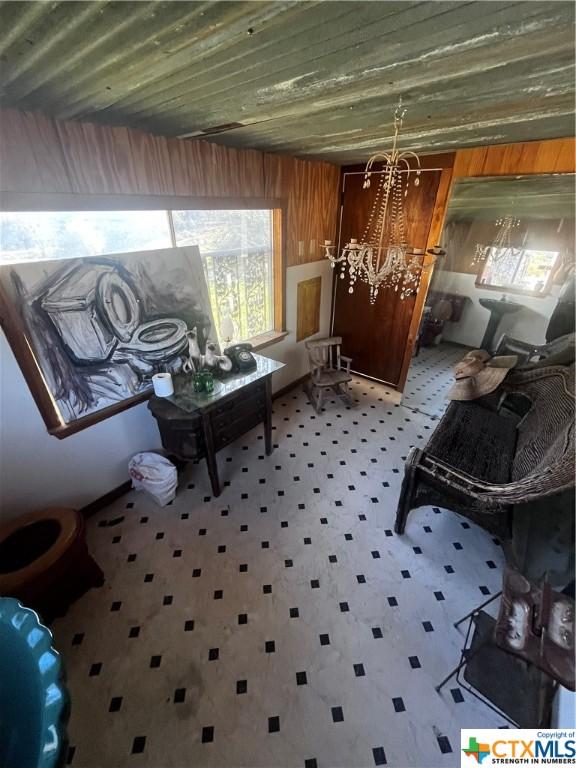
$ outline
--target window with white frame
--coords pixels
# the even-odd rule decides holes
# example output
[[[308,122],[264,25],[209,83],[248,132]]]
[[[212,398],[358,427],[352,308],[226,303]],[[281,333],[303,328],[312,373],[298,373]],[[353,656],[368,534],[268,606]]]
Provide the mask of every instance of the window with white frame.
[[[222,340],[221,325],[225,318],[233,319],[236,340],[246,340],[274,330],[274,270],[273,209],[188,209],[171,210],[1,212],[0,217],[0,264],[84,257],[174,247],[194,244],[199,246],[209,289],[216,331]]]

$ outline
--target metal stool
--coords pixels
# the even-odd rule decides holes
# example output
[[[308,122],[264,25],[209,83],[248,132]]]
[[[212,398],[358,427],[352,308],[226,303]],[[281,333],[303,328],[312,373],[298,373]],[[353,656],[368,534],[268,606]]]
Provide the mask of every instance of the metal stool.
[[[458,684],[516,727],[537,727],[544,723],[558,682],[573,691],[575,687],[574,639],[574,600],[566,594],[552,590],[546,579],[540,586],[531,583],[515,570],[506,569],[503,579],[503,589],[457,621],[453,626],[458,627],[466,618],[470,620],[459,664],[435,687],[438,693],[455,676]],[[502,596],[498,618],[494,619],[482,609]],[[464,669],[463,676],[470,685],[466,685],[459,676]],[[489,684],[491,675],[495,683],[490,690]],[[506,679],[507,685],[501,686],[502,679]]]

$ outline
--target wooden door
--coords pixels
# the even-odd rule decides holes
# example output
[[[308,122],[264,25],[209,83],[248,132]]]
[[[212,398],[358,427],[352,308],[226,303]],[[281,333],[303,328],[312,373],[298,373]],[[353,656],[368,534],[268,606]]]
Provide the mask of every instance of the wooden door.
[[[369,290],[366,283],[356,282],[353,295],[348,292],[348,279],[341,280],[336,266],[333,334],[343,337],[343,353],[353,358],[352,369],[357,372],[396,386],[400,383],[403,363],[413,313],[417,295],[401,300],[395,290],[380,288],[375,304],[371,305],[369,301]],[[408,196],[404,199],[408,242],[415,248],[426,248],[441,175],[441,171],[424,169],[421,174],[419,187],[414,187],[411,174]],[[375,177],[369,190],[362,189],[364,177],[362,173],[345,173],[341,217],[340,245],[347,243],[352,237],[361,238],[377,188]],[[425,281],[422,291],[427,291],[427,281]]]

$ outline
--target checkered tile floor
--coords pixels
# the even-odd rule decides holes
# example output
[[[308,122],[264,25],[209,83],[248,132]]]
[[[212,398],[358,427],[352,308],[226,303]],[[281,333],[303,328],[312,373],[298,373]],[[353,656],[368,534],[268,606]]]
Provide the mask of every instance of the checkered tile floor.
[[[418,355],[412,358],[411,364],[402,399],[402,404],[406,407],[436,417],[441,417],[447,406],[446,393],[454,381],[453,376],[453,366],[465,356],[469,348],[444,342],[438,346],[422,347]]]
[[[451,683],[438,696],[433,687],[457,663],[464,636],[451,623],[498,589],[503,559],[501,548],[488,534],[449,512],[430,508],[412,511],[404,537],[392,533],[405,456],[412,445],[423,445],[435,424],[428,416],[391,403],[385,386],[354,379],[355,409],[333,402],[317,417],[299,389],[274,402],[275,452],[266,458],[259,428],[218,454],[222,478],[227,483],[220,498],[211,498],[205,463],[188,467],[174,502],[162,510],[141,493],[132,492],[89,520],[89,547],[106,574],[106,585],[85,595],[54,625],[55,643],[66,661],[72,703],[67,764],[79,768],[238,766],[321,768],[381,766],[459,766],[460,727],[495,727],[503,724],[496,715]]]

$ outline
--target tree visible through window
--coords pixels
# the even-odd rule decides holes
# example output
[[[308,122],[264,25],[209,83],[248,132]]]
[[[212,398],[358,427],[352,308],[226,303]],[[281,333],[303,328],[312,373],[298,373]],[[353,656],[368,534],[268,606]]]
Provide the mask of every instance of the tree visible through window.
[[[239,210],[192,210],[172,211],[176,245],[199,244],[209,287],[214,318],[221,339],[220,326],[225,317],[233,319],[238,339],[248,339],[273,329],[273,276],[272,211],[243,209]]]

